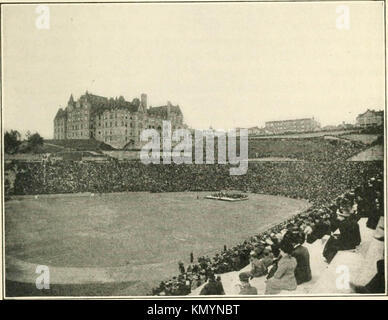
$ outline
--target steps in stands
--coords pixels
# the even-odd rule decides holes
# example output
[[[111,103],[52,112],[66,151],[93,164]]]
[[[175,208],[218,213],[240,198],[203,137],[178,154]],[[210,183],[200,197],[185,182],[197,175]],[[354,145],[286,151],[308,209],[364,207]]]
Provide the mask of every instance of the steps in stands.
[[[382,257],[384,247],[384,243],[373,238],[375,231],[367,228],[366,225],[367,218],[362,218],[359,222],[361,238],[361,244],[354,250],[339,251],[329,265],[323,262],[327,266],[320,270],[319,278],[307,293],[314,294],[347,294],[351,293],[349,288],[346,283],[347,279],[356,284],[363,285],[367,283],[373,276],[376,272],[376,261]],[[310,261],[313,274],[315,261],[312,257],[315,253],[320,253],[319,261],[324,261],[322,256],[323,246],[317,252],[311,248],[310,255]]]
[[[306,283],[299,285],[295,291],[281,291],[280,295],[332,294],[349,294],[350,290],[344,283],[346,276],[345,272],[349,271],[349,280],[358,285],[364,285],[373,277],[376,272],[376,261],[383,257],[384,249],[384,242],[376,240],[373,236],[376,232],[366,227],[367,218],[362,218],[359,222],[361,237],[361,243],[355,250],[339,251],[330,264],[325,263],[322,254],[325,244],[329,237],[327,236],[318,240],[311,244],[305,243],[304,246],[309,249],[310,257],[310,264],[312,272],[312,280]],[[224,289],[226,295],[238,295],[239,273],[251,270],[249,265],[239,271],[226,273],[220,275]],[[259,295],[263,295],[265,291],[265,276],[259,278],[255,278],[250,281],[251,285],[257,288]],[[191,295],[199,295],[200,292],[204,285],[203,285],[192,291]]]

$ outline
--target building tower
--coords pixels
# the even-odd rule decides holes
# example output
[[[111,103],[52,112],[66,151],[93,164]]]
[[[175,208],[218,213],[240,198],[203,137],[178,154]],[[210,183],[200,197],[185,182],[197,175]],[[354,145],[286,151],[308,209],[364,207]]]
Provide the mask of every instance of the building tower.
[[[141,106],[144,111],[146,111],[147,107],[147,94],[143,93],[141,95]]]

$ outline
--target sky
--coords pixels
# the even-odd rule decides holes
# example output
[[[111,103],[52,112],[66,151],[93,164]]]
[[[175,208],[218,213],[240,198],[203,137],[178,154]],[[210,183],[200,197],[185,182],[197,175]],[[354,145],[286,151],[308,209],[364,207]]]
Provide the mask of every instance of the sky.
[[[186,122],[190,127],[228,129],[236,127],[264,126],[265,121],[312,117],[320,121],[323,126],[345,122],[354,123],[357,115],[368,109],[383,109],[385,104],[384,63],[383,2],[351,2],[275,3],[129,4],[49,5],[49,29],[38,29],[35,22],[42,15],[36,12],[37,5],[2,5],[3,126],[5,130],[11,129],[36,131],[46,138],[53,137],[53,119],[59,107],[65,107],[71,93],[76,99],[85,92],[110,97],[123,95],[128,101],[147,92],[149,106],[165,105],[167,101],[180,105]],[[349,7],[349,29],[338,29],[336,23],[341,13],[336,12],[337,7],[343,4]]]

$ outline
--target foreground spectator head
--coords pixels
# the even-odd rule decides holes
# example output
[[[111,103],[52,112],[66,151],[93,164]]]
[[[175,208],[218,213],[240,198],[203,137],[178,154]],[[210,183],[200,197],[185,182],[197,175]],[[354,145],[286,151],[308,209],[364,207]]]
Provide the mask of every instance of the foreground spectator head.
[[[293,244],[295,246],[301,245],[305,242],[306,238],[306,236],[304,232],[303,231],[299,231],[295,236]]]
[[[374,236],[374,238],[380,241],[384,241],[384,236],[385,238],[384,231],[384,217],[380,217]]]
[[[272,245],[271,248],[271,250],[275,257],[278,257],[280,253],[280,250],[278,245]]]
[[[281,252],[289,255],[292,253],[294,248],[291,242],[287,240],[282,240],[280,244],[280,248],[279,248]]]
[[[209,281],[215,281],[216,280],[214,272],[209,272],[208,277]]]
[[[254,250],[255,256],[255,257],[259,257],[263,252],[264,248],[265,247],[261,245],[259,246]]]
[[[248,283],[249,281],[249,277],[250,277],[249,273],[245,272],[243,272],[239,274],[239,278],[242,283]]]
[[[266,247],[263,251],[263,255],[266,256],[270,255],[271,253],[271,247]]]

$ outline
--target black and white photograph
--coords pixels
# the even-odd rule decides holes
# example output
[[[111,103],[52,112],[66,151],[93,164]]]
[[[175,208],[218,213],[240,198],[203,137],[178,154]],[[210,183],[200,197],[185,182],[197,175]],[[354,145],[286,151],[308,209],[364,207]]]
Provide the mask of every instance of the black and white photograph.
[[[1,3],[2,229],[2,299],[28,299],[224,299],[231,298],[254,299],[326,297],[357,299],[386,297],[385,226],[386,38],[385,1],[291,1],[146,2],[45,3]],[[159,315],[157,304],[148,314]]]

